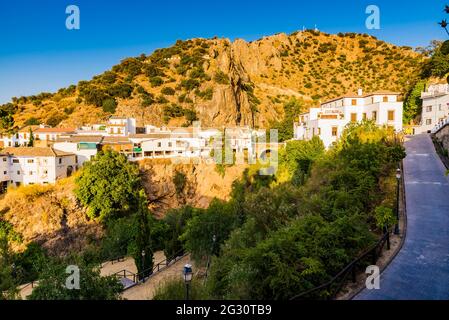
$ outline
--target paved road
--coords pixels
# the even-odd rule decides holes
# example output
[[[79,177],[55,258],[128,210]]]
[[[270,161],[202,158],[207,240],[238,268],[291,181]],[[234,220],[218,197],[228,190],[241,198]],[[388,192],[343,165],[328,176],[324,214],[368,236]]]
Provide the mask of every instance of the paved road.
[[[432,142],[427,134],[413,136],[406,144],[407,156],[404,162],[406,196],[408,225],[406,239],[403,247],[396,257],[381,275],[379,290],[365,290],[355,297],[355,300],[412,300],[419,299],[432,300],[449,299],[449,179],[444,175],[445,169],[434,149]]]

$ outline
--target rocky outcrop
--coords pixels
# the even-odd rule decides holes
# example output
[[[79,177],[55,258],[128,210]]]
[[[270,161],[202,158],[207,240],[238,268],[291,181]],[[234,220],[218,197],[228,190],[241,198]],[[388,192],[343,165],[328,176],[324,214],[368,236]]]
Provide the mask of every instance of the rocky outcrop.
[[[160,217],[171,208],[178,208],[185,205],[190,205],[194,207],[207,208],[210,202],[215,198],[223,200],[228,200],[231,192],[233,182],[241,177],[248,165],[235,165],[227,168],[224,177],[217,172],[215,164],[210,164],[204,161],[196,164],[192,163],[175,163],[168,159],[159,159],[157,160],[149,159],[139,162],[145,189],[153,212]],[[185,177],[185,184],[181,187],[176,185],[174,179],[177,172]]]

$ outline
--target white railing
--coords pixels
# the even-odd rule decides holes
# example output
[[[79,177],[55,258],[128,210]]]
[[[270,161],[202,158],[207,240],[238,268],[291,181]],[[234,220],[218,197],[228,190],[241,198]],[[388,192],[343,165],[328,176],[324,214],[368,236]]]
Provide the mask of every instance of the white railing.
[[[449,125],[449,117],[444,120],[440,121],[431,131],[432,134],[436,133],[445,126],[448,125]]]
[[[445,84],[441,85],[434,85],[429,87],[427,91],[421,93],[421,98],[433,97],[434,96],[440,95],[449,94],[449,88],[448,84]]]

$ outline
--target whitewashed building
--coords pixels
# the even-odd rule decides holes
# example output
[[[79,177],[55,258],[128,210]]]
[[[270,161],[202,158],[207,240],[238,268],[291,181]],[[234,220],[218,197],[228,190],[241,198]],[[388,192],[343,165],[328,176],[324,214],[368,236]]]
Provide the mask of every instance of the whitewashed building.
[[[109,119],[107,126],[106,124],[106,131],[108,135],[113,136],[127,136],[131,134],[136,134],[136,118],[118,117],[114,116]]]
[[[101,144],[104,137],[102,136],[75,135],[67,137],[63,137],[59,139],[54,143],[53,147],[58,150],[77,155],[77,166],[80,167],[87,161],[89,161],[93,159],[101,148]]]
[[[443,121],[449,117],[449,84],[433,84],[428,87],[425,91],[421,93],[422,105],[422,109],[421,120],[419,130],[421,132],[427,132],[432,130],[436,126]]]
[[[70,176],[77,168],[76,155],[58,150],[51,147],[11,147],[3,149],[1,157],[0,155],[2,186],[11,185],[19,186],[22,185],[55,183],[56,180]]]
[[[359,90],[357,94],[351,95],[347,95],[324,102],[319,108],[312,108],[306,113],[299,115],[299,122],[294,122],[294,139],[301,140],[309,140],[314,136],[319,136],[327,149],[334,143],[337,141],[347,124],[351,122],[358,122],[364,120],[373,120],[377,125],[382,126],[384,125],[392,128],[397,132],[402,131],[403,103],[398,101],[398,93],[385,91],[363,94],[363,90]]]

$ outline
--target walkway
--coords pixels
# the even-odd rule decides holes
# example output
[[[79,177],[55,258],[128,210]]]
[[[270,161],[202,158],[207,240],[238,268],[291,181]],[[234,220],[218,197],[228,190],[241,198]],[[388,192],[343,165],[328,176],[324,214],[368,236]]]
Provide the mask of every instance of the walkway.
[[[403,247],[396,257],[381,275],[379,290],[364,290],[353,299],[357,300],[415,300],[419,299],[432,300],[449,299],[449,180],[445,175],[446,170],[435,151],[432,141],[427,133],[411,137],[406,143],[407,156],[404,162],[407,214],[407,233]]]

